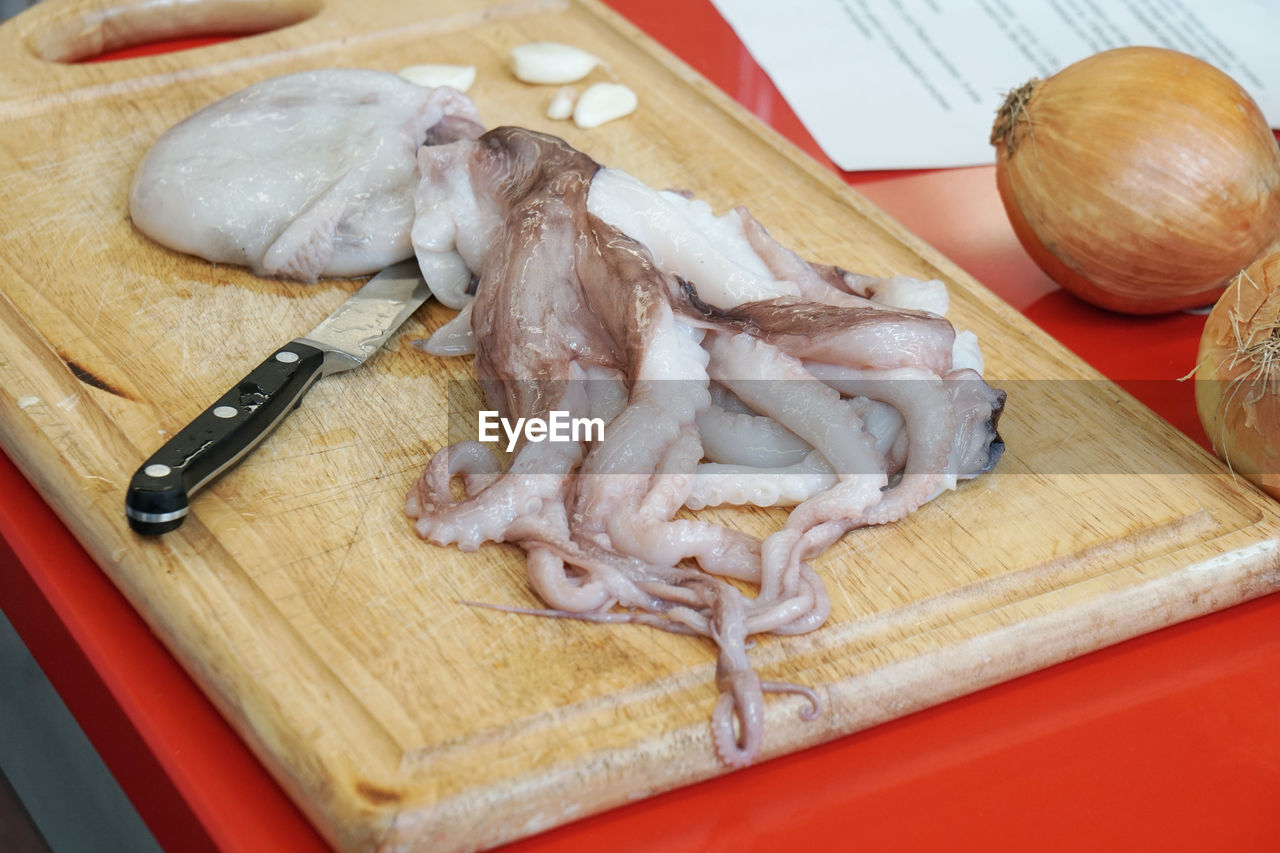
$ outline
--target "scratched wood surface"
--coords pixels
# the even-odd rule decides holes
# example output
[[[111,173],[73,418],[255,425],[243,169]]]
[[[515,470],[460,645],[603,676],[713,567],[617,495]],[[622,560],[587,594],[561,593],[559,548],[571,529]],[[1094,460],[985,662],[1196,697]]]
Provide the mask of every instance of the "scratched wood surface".
[[[1238,482],[1197,448],[627,25],[594,3],[349,0],[273,4],[226,0],[177,6],[48,0],[0,28],[0,442],[327,837],[340,848],[466,849],[496,844],[644,795],[721,773],[706,725],[716,695],[709,643],[648,630],[519,617],[459,604],[468,600],[533,606],[516,549],[492,544],[471,555],[418,542],[402,512],[403,495],[449,432],[449,384],[469,377],[467,360],[436,361],[409,346],[449,317],[431,304],[364,369],[325,380],[251,459],[201,493],[180,532],[148,541],[129,533],[122,512],[124,486],[139,462],[277,344],[314,326],[358,284],[347,280],[297,286],[162,250],[131,228],[125,193],[136,162],[162,130],[214,99],[274,74],[333,65],[391,70],[426,61],[477,65],[473,94],[488,124],[517,123],[562,134],[600,161],[625,168],[653,185],[690,188],[719,210],[742,201],[780,237],[813,258],[872,273],[942,278],[952,288],[954,320],[980,335],[991,381],[1010,393],[1001,428],[1009,449],[995,473],[944,495],[903,523],[853,533],[816,564],[833,600],[830,623],[808,636],[761,640],[750,654],[764,677],[815,685],[826,705],[820,720],[801,722],[793,696],[768,702],[765,756],[796,750],[1174,621],[1232,604],[1280,586],[1277,505]],[[588,132],[542,117],[550,90],[515,82],[502,63],[511,46],[545,38],[581,45],[607,60],[592,78],[625,81],[640,93],[634,116]],[[58,62],[140,37],[208,28],[211,18],[249,29],[293,23],[270,33],[182,53],[83,66]],[[732,509],[707,515],[764,535],[781,522],[776,512]]]

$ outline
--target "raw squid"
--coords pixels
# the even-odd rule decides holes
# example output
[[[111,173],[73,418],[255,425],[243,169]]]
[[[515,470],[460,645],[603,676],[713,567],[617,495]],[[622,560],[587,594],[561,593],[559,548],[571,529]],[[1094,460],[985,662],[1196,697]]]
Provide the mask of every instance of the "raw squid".
[[[212,104],[167,131],[152,145],[136,173],[130,189],[130,214],[135,226],[158,243],[208,260],[248,266],[261,275],[310,280],[323,276],[353,276],[372,272],[413,255],[409,236],[418,181],[417,152],[421,145],[476,137],[482,131],[474,105],[465,95],[448,88],[424,88],[390,73],[362,70],[329,70],[293,74],[266,80]]]
[[[604,168],[560,139],[509,126],[482,132],[473,103],[455,90],[422,88],[387,73],[348,70],[297,74],[266,81],[213,104],[165,133],[148,152],[130,188],[130,213],[137,227],[162,244],[215,261],[247,265],[260,274],[304,279],[369,273],[414,254],[436,297],[459,313],[421,346],[439,356],[471,353],[489,405],[508,421],[561,415],[604,424],[603,434],[552,441],[519,440],[505,469],[479,440],[438,449],[405,504],[420,537],[469,551],[489,542],[517,543],[527,554],[528,583],[548,608],[526,612],[604,622],[629,622],[709,638],[717,648],[717,698],[711,711],[711,745],[732,767],[753,761],[763,746],[765,694],[795,694],[805,720],[820,712],[820,696],[808,686],[759,679],[747,655],[751,636],[810,632],[825,622],[831,605],[812,560],[853,528],[897,521],[941,493],[992,468],[1003,448],[995,429],[1005,395],[984,383],[977,339],[947,322],[948,297],[942,283],[864,276],[806,260],[780,244],[741,206],[721,216],[687,193],[655,190],[619,169]],[[785,523],[763,540],[685,512],[725,503],[788,507]]]
[[[422,538],[471,550],[488,541],[517,543],[526,551],[530,586],[550,609],[532,612],[607,622],[634,622],[708,637],[716,643],[719,698],[712,711],[712,742],[722,761],[733,766],[749,763],[762,747],[765,693],[798,693],[805,719],[819,712],[819,696],[807,686],[759,680],[747,656],[749,636],[809,632],[822,624],[830,610],[826,590],[809,562],[854,527],[896,521],[957,483],[991,468],[1002,448],[994,428],[1005,397],[982,381],[976,342],[943,319],[947,295],[940,283],[866,277],[807,262],[777,243],[742,207],[720,217],[686,194],[654,191],[625,173],[602,167],[560,139],[505,126],[478,137],[422,149],[412,242],[429,284],[460,314],[424,346],[439,354],[471,351],[490,404],[505,418],[544,418],[554,410],[608,421],[602,440],[520,443],[506,471],[478,441],[439,449],[405,504]],[[785,525],[764,540],[677,512],[722,503],[793,506]],[[466,496],[455,497],[453,480],[461,478]],[[752,597],[731,580],[756,586]]]

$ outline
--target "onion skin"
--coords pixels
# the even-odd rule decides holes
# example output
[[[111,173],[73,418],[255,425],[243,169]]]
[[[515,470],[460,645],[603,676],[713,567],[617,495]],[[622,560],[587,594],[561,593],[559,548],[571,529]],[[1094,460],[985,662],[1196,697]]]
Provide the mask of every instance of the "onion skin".
[[[1122,313],[1153,314],[1214,303],[1228,279],[1267,251],[1280,237],[1280,149],[1256,103],[1230,76],[1191,56],[1163,48],[1127,47],[1101,52],[1011,93],[996,121],[991,140],[995,146],[997,186],[1014,231],[1032,258],[1061,286],[1090,303]]]
[[[1256,484],[1273,497],[1280,500],[1280,251],[1256,261],[1234,279],[1210,312],[1202,334],[1197,362],[1195,394],[1198,415],[1216,453],[1226,461],[1234,472]]]

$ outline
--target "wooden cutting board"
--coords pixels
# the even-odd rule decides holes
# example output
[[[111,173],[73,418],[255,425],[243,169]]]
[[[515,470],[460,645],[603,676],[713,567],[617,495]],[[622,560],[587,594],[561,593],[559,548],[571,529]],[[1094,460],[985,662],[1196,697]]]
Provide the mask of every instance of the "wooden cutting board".
[[[458,602],[534,606],[516,549],[492,544],[471,555],[419,542],[402,512],[404,494],[449,432],[449,384],[469,377],[468,360],[436,361],[409,346],[450,315],[432,303],[364,369],[325,380],[251,459],[201,493],[181,531],[153,540],[132,535],[122,513],[124,486],[141,460],[278,344],[315,326],[358,282],[282,283],[173,253],[137,234],[127,218],[126,190],[135,165],[158,133],[210,101],[274,74],[335,65],[393,70],[421,62],[473,63],[480,74],[471,92],[488,124],[516,123],[561,134],[602,162],[624,168],[653,185],[689,188],[721,210],[741,201],[784,241],[811,257],[870,273],[942,278],[951,287],[956,324],[979,333],[992,382],[1010,393],[1001,429],[1009,449],[994,473],[944,495],[901,524],[854,532],[817,563],[834,605],[828,625],[805,637],[761,639],[750,654],[763,677],[814,685],[826,706],[817,722],[802,722],[796,697],[770,698],[764,755],[799,749],[1280,586],[1280,510],[1126,395],[597,2],[398,2],[378,0],[105,4],[105,0],[47,0],[0,28],[0,443],[335,846],[446,850],[494,845],[648,794],[725,772],[710,747],[708,720],[716,695],[710,643],[633,626],[614,627],[509,615]],[[592,78],[624,81],[640,93],[635,115],[588,132],[543,117],[550,89],[519,84],[503,68],[508,49],[528,40],[576,43],[607,60]],[[294,24],[265,34],[180,53],[85,66],[56,62],[143,37],[211,29],[210,19],[238,29]],[[781,523],[777,511],[731,510],[706,514],[763,536]]]

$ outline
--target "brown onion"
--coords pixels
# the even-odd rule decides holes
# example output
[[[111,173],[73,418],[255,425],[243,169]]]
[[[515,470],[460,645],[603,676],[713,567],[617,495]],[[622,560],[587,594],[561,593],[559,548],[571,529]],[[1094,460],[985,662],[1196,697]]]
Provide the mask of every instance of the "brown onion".
[[[1196,370],[1195,394],[1198,414],[1216,453],[1238,474],[1259,485],[1272,496],[1280,500],[1280,251],[1253,263],[1233,280],[1211,311],[1202,334]]]
[[[1095,305],[1131,314],[1155,313],[1213,303],[1231,276],[1264,253],[1280,236],[1280,150],[1256,103],[1231,77],[1199,59],[1163,48],[1127,47],[1097,53],[1044,80],[1033,80],[1010,94],[1000,110],[990,139],[997,150],[997,186],[1014,229],[1027,251],[1056,283]]]

